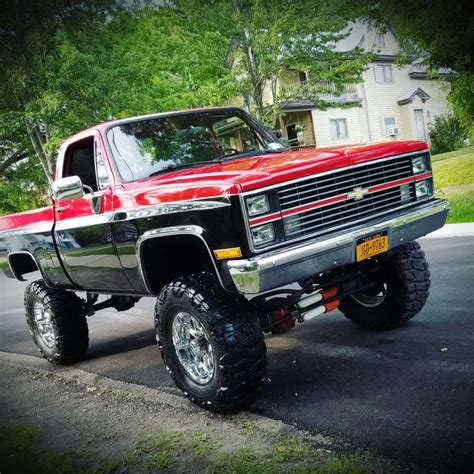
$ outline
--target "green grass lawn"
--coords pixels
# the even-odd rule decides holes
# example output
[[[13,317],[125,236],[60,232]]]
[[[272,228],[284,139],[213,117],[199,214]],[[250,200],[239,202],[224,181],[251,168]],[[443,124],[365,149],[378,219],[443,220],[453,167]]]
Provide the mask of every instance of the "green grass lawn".
[[[474,153],[474,145],[466,147],[454,151],[443,153],[437,155],[433,155],[432,157],[432,161],[435,162],[440,161],[454,157],[458,157],[466,154],[470,154]]]
[[[474,222],[474,146],[470,146],[455,151],[432,156],[434,181],[438,197],[443,197],[449,200],[451,206],[451,210],[448,219],[448,223]]]

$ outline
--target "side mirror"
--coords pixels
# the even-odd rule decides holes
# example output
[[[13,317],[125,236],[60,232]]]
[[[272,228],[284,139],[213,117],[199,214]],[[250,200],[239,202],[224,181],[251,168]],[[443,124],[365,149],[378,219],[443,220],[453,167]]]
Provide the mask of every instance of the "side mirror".
[[[84,193],[83,192],[83,186],[81,180],[78,176],[72,176],[68,177],[62,178],[53,182],[52,187],[52,192],[54,200],[61,201],[68,200],[82,197]]]

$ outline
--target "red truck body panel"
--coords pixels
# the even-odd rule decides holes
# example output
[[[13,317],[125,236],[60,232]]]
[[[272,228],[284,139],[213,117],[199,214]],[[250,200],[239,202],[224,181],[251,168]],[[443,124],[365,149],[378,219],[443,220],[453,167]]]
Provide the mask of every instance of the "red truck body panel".
[[[23,228],[28,227],[42,225],[49,225],[52,227],[54,221],[53,208],[54,207],[51,206],[42,208],[24,212],[9,215],[0,217],[0,231],[5,231],[14,229],[19,231]]]

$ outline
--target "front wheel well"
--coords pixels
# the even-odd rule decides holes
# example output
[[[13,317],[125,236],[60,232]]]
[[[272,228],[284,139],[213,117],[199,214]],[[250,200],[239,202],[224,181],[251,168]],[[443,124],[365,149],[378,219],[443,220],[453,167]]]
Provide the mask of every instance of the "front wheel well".
[[[218,274],[207,245],[197,236],[190,234],[163,236],[147,239],[141,244],[139,254],[142,275],[147,289],[157,295],[165,285],[177,278],[187,276],[194,273],[203,272],[211,273],[218,278]]]
[[[11,270],[13,274],[17,279],[21,281],[26,281],[23,277],[24,274],[36,271],[39,269],[37,264],[34,258],[31,253],[27,252],[19,252],[17,253],[12,253],[8,255],[8,259]]]

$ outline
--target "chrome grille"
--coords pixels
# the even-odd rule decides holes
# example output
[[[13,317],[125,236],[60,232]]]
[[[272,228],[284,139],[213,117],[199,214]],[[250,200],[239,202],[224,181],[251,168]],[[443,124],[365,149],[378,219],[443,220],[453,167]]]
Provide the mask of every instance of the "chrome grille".
[[[412,176],[411,160],[414,156],[405,156],[386,160],[374,162],[348,169],[310,178],[280,187],[278,193],[281,210],[284,211],[299,206],[350,193],[357,187],[367,188]],[[359,200],[352,199],[327,205],[283,218],[285,237],[289,239],[315,234],[334,227],[342,227],[353,222],[377,215],[416,201],[414,184],[410,183],[370,194]]]

